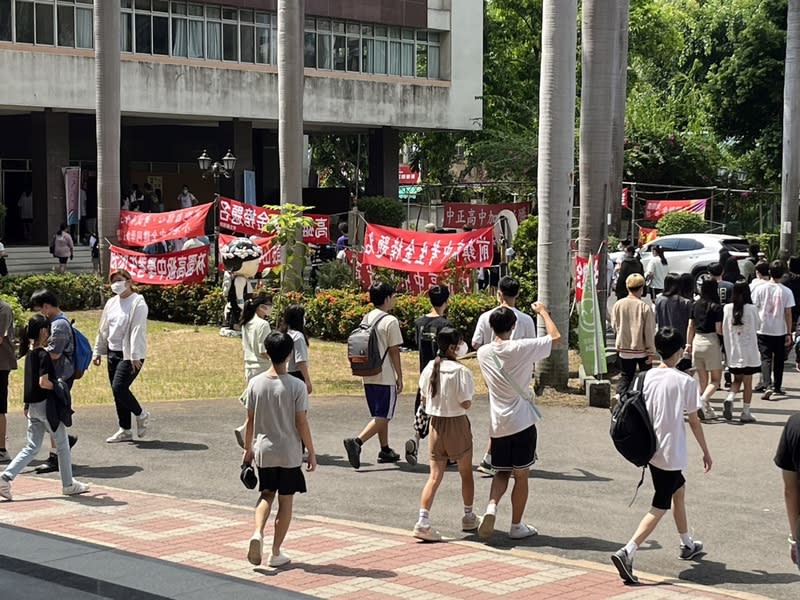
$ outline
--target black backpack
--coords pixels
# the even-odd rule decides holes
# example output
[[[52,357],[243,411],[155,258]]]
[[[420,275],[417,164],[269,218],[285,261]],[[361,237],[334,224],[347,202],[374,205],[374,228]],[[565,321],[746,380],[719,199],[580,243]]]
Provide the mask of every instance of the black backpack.
[[[382,366],[388,352],[388,347],[384,355],[380,354],[377,336],[377,324],[389,314],[385,313],[376,318],[370,325],[367,320],[368,314],[363,318],[360,324],[350,335],[347,342],[348,350],[348,360],[351,367],[351,371],[354,376],[366,377],[381,374]]]
[[[610,434],[615,447],[624,458],[638,467],[646,467],[657,450],[657,438],[647,409],[643,392],[643,385],[646,372],[640,372],[631,386],[621,396],[612,411],[611,417]]]

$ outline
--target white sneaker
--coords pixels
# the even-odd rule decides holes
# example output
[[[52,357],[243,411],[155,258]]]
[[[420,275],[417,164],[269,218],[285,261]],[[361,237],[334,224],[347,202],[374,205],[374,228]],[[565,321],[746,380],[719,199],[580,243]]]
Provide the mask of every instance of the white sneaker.
[[[120,428],[117,432],[105,440],[107,443],[111,443],[126,442],[133,440],[133,435],[131,430],[127,430]]]
[[[267,563],[271,567],[280,567],[289,564],[291,561],[290,557],[282,553],[277,555],[271,554]]]
[[[90,484],[86,484],[73,479],[72,485],[62,488],[62,494],[68,496],[72,496],[82,494],[88,492],[90,488]]]
[[[425,526],[418,523],[414,525],[413,533],[413,537],[424,541],[433,542],[437,542],[441,541],[442,537],[439,531],[433,529],[431,525]]]
[[[7,451],[8,450],[0,450],[0,463],[10,462],[12,457],[11,456]]]
[[[137,432],[139,437],[141,438],[145,436],[149,423],[151,415],[148,411],[143,411],[140,415],[136,417],[137,427]]]
[[[263,537],[254,533],[249,542],[248,554],[247,556],[248,560],[251,564],[256,566],[260,565],[262,561],[263,545]]]
[[[513,524],[509,532],[509,537],[512,539],[522,539],[534,536],[538,534],[538,531],[533,527],[524,523],[514,526]]]
[[[12,499],[11,486],[11,482],[0,476],[0,497],[4,498],[9,501],[13,500]]]

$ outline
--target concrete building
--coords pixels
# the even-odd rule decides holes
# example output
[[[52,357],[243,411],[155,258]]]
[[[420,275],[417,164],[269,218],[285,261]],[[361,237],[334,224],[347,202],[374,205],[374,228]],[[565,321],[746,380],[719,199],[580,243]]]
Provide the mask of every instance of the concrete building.
[[[205,149],[217,160],[230,148],[238,159],[235,176],[222,192],[243,199],[246,171],[254,173],[258,202],[274,199],[278,181],[277,134],[276,0],[177,1],[173,0],[107,0],[121,2],[122,195],[134,184],[160,189],[167,210],[176,208],[181,185],[186,184],[202,202],[211,199],[214,185],[200,178],[195,158]],[[482,113],[483,0],[306,0],[304,117],[306,132],[363,133],[370,162],[368,193],[398,196],[398,138],[402,131],[471,130],[479,126]],[[82,166],[88,219],[96,216],[93,18],[92,0],[0,0],[0,174],[0,198],[6,207],[5,234],[9,242],[44,244],[65,216],[62,166]],[[29,189],[32,197],[32,222],[22,222],[31,216],[24,193]]]

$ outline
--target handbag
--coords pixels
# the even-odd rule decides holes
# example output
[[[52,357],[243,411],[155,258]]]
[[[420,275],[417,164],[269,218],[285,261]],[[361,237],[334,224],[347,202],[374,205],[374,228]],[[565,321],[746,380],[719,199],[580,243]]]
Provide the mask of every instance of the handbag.
[[[240,475],[240,479],[245,487],[249,489],[255,489],[258,482],[257,474],[256,474],[255,469],[251,464],[243,463],[242,462]]]

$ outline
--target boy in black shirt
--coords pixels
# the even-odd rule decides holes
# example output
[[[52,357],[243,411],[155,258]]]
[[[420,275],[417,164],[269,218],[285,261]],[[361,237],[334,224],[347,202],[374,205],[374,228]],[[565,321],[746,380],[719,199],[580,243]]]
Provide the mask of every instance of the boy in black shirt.
[[[791,546],[790,555],[792,561],[800,567],[800,559],[797,552],[797,541],[800,537],[800,414],[795,414],[789,418],[784,428],[774,460],[775,464],[782,470],[786,508],[790,529],[789,541]]]

